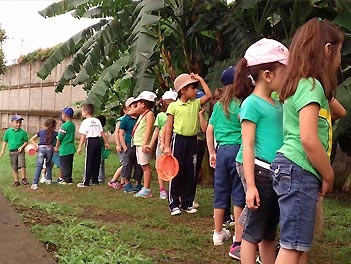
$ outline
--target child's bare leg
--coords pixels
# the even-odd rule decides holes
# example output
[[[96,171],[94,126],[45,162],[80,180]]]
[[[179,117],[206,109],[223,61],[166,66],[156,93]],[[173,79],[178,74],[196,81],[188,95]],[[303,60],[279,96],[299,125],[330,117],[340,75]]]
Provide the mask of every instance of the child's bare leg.
[[[114,175],[112,179],[111,178],[111,182],[116,182],[119,177],[120,177],[122,170],[123,166],[121,166],[116,169],[118,170],[116,170]]]
[[[240,222],[239,219],[241,214],[243,210],[244,209],[238,206],[234,206],[234,211],[233,209],[234,214],[235,228],[235,242],[241,242],[242,240],[243,226],[238,222]]]
[[[221,208],[214,208],[214,218],[215,232],[220,233],[222,230],[225,209]]]
[[[308,257],[307,252],[303,252],[303,253],[300,258],[299,260],[299,264],[307,264],[308,260]]]
[[[259,244],[259,250],[261,259],[263,263],[274,263],[276,258],[275,243],[275,241],[272,241],[264,240],[260,243]]]
[[[249,242],[245,240],[242,240],[240,255],[241,253],[241,263],[250,264],[256,264],[256,255],[257,245],[253,243]],[[272,263],[274,263],[273,261]]]
[[[18,171],[18,170],[14,171],[13,170],[13,174],[14,180],[15,182],[19,182]]]
[[[158,181],[160,189],[160,190],[164,190],[165,189],[164,186],[164,181],[159,177],[158,176]]]
[[[303,253],[303,252],[295,250],[290,250],[282,248],[280,248],[275,264],[295,264],[299,263],[299,261]]]
[[[141,166],[143,171],[144,181],[144,188],[149,189],[150,189],[151,173],[151,169],[150,164],[146,164]]]
[[[26,167],[21,167],[21,175],[22,179],[25,179],[26,177]]]

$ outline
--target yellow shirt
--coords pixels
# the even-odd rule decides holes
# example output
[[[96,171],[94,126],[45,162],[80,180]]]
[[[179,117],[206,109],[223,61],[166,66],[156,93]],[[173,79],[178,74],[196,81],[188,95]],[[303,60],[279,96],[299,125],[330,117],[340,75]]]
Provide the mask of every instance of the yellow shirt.
[[[173,115],[174,119],[173,130],[174,133],[185,136],[193,136],[197,135],[199,127],[199,119],[198,114],[201,108],[200,99],[193,99],[189,100],[184,104],[179,98],[177,101],[170,104],[167,109],[167,115]]]

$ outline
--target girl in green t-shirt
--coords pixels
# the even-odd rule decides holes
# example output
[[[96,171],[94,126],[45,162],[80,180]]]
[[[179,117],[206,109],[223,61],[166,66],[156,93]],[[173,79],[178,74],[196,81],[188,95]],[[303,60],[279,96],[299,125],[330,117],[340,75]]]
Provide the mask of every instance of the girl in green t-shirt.
[[[304,252],[309,251],[312,245],[316,207],[318,196],[324,196],[332,190],[334,175],[329,159],[331,150],[332,136],[331,114],[329,104],[337,85],[336,80],[336,73],[341,61],[341,48],[343,40],[342,31],[330,21],[313,18],[299,28],[293,38],[290,48],[289,62],[286,72],[287,77],[283,84],[280,94],[280,99],[284,104],[284,116],[283,120],[284,134],[284,144],[278,151],[277,155],[271,166],[273,173],[273,185],[278,197],[280,212],[280,249],[275,264],[298,263],[302,260],[306,261]]]

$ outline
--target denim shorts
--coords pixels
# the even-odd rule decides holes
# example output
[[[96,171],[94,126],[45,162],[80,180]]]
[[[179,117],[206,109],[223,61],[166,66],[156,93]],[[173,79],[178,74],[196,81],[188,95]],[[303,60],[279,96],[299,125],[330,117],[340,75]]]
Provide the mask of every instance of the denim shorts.
[[[276,194],[273,189],[270,169],[268,170],[257,165],[255,165],[254,172],[256,187],[259,193],[260,201],[260,207],[256,210],[250,210],[246,206],[239,220],[240,225],[244,223],[244,229],[242,238],[248,242],[256,244],[261,242],[262,240],[271,241],[275,240],[277,228],[279,220],[279,208]],[[245,176],[241,165],[239,168],[240,174],[245,189],[246,191],[246,185]]]
[[[217,156],[215,172],[214,173],[214,208],[226,208],[229,206],[228,201],[230,197],[232,197],[233,203],[236,206],[243,208],[245,205],[245,193],[242,184],[241,180],[237,172],[235,159],[239,149],[241,145],[226,145],[224,146],[218,146],[216,156]]]
[[[271,165],[273,182],[273,186],[278,196],[278,200],[280,209],[280,244],[282,248],[291,250],[304,251],[309,251],[312,244],[315,220],[316,207],[318,196],[318,191],[320,184],[316,176],[305,170],[288,159],[283,155],[278,153]]]

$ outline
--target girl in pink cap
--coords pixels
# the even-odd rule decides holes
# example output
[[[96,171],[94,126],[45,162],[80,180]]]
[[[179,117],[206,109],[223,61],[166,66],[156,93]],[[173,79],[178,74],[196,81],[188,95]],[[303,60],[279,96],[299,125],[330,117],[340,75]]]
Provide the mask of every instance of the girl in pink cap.
[[[316,207],[318,195],[324,196],[332,190],[334,175],[329,159],[331,151],[332,135],[332,129],[330,108],[334,110],[332,104],[332,97],[337,85],[336,73],[341,61],[341,47],[344,39],[342,31],[334,24],[326,20],[321,21],[314,17],[298,29],[292,41],[290,49],[289,64],[286,71],[286,79],[283,84],[280,94],[280,99],[284,104],[284,144],[279,150],[271,166],[273,174],[273,186],[279,198],[280,216],[280,248],[276,263],[299,263],[304,252],[309,251],[312,245]]]
[[[242,243],[236,242],[231,246],[229,255],[236,259],[241,259],[242,263],[255,263],[257,246],[263,263],[275,263],[275,240],[277,227],[279,219],[279,209],[276,195],[273,189],[270,171],[270,164],[274,158],[277,150],[283,145],[283,133],[282,129],[283,115],[281,103],[272,96],[272,92],[279,92],[288,58],[288,49],[278,41],[264,38],[251,45],[247,50],[244,56],[239,62],[236,67],[234,87],[237,91],[237,97],[244,100],[240,109],[240,117],[242,137],[242,144],[236,159],[238,172],[243,182],[243,186],[246,191],[246,216],[242,238]],[[256,85],[247,82],[247,76],[251,76]]]

